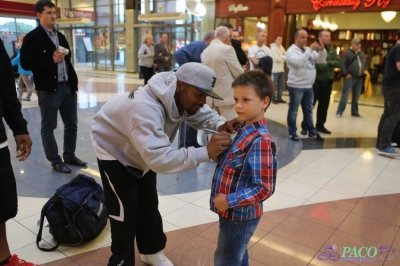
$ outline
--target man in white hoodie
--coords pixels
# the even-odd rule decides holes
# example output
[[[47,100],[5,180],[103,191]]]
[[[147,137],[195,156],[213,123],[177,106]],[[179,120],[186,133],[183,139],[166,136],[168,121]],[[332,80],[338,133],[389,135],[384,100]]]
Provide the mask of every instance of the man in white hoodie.
[[[135,237],[142,261],[151,265],[164,266],[174,265],[162,252],[166,244],[166,237],[163,231],[162,219],[158,209],[158,199],[156,187],[156,173],[171,174],[194,170],[200,163],[215,159],[231,145],[230,133],[234,133],[233,126],[237,123],[236,119],[228,122],[205,104],[207,96],[219,99],[223,99],[213,91],[217,76],[213,70],[202,64],[192,62],[185,64],[175,72],[163,72],[152,77],[147,85],[133,92],[123,94],[106,103],[94,117],[91,130],[93,144],[98,160],[99,169],[105,193],[105,198],[111,225],[112,242],[111,247],[112,253],[107,266],[128,265],[135,265],[134,245]],[[172,144],[182,120],[186,120],[189,125],[197,129],[209,128],[221,132],[214,134],[206,147],[192,147],[177,149]]]
[[[327,53],[321,41],[312,43],[309,48],[306,46],[308,35],[307,31],[301,29],[296,31],[295,36],[295,43],[287,49],[286,60],[289,70],[287,84],[290,99],[287,119],[289,134],[289,138],[294,141],[298,141],[296,122],[298,110],[298,108],[301,104],[304,116],[303,121],[307,130],[309,133],[308,138],[320,141],[325,139],[319,135],[317,130],[314,126],[313,119],[313,91],[312,86],[314,83],[316,75],[315,63],[322,63],[326,62]],[[319,52],[316,51],[318,48]]]
[[[271,48],[271,55],[273,59],[273,66],[272,70],[274,89],[274,93],[273,97],[272,102],[276,104],[281,103],[287,103],[282,98],[283,87],[284,71],[284,65],[286,58],[286,51],[284,47],[282,45],[282,37],[278,35],[275,38],[275,42],[270,44]]]

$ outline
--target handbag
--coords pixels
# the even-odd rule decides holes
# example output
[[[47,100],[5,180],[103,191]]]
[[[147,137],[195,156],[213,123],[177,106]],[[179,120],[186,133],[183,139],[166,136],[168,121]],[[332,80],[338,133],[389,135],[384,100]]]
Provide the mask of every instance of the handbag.
[[[57,189],[55,193],[45,204],[42,209],[39,225],[39,230],[36,241],[37,247],[43,251],[54,251],[60,245],[77,245],[93,239],[99,235],[106,225],[108,216],[104,202],[104,192],[102,188],[93,178],[80,174],[68,183],[63,185]],[[46,217],[49,224],[51,234],[57,244],[51,248],[44,248],[39,246],[42,236],[44,217]]]

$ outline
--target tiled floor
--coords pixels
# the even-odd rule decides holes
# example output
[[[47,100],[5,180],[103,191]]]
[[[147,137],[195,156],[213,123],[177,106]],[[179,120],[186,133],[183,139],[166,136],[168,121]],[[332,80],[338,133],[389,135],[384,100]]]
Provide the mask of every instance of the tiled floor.
[[[400,265],[400,160],[378,156],[375,152],[375,145],[377,125],[383,108],[370,105],[383,105],[378,88],[375,95],[368,99],[361,98],[360,112],[365,118],[352,118],[348,107],[342,118],[335,118],[340,84],[336,83],[326,125],[332,132],[323,143],[305,139],[296,143],[288,140],[286,125],[287,104],[271,105],[266,113],[269,128],[278,147],[279,168],[275,194],[264,203],[264,214],[249,246],[250,262],[251,266],[266,265],[274,266],[303,265]],[[73,167],[73,174],[61,174],[52,170],[51,166],[44,157],[40,134],[40,114],[35,95],[32,101],[23,103],[23,113],[29,124],[29,129],[33,142],[32,155],[23,163],[12,159],[17,182],[19,199],[19,212],[16,218],[7,222],[8,238],[12,252],[30,261],[47,265],[106,265],[110,252],[110,234],[109,226],[93,241],[77,246],[62,246],[53,252],[45,253],[37,249],[35,242],[38,230],[37,223],[42,206],[58,187],[72,179],[79,172],[93,177],[100,182],[95,156],[91,145],[89,131],[92,117],[106,101],[119,94],[134,89],[143,82],[136,75],[78,69],[79,79],[79,122],[77,156],[89,162],[88,167],[84,169]],[[215,164],[210,162],[200,165],[198,169],[178,175],[158,175],[158,185],[160,208],[168,241],[165,253],[177,266],[213,265],[213,253],[215,249],[218,231],[217,215],[209,210],[209,192]],[[47,227],[43,235],[42,245],[47,246],[54,244]],[[60,149],[62,149],[63,126],[60,119],[56,133]],[[15,155],[11,132],[9,133],[11,152]],[[145,265],[136,250],[137,265]],[[362,257],[373,261],[367,262],[358,259]]]

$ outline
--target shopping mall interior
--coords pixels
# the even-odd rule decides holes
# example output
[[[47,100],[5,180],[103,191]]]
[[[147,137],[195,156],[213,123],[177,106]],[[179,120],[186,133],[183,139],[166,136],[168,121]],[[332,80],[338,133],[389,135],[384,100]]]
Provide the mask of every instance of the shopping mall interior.
[[[139,15],[173,13],[187,13],[184,0],[168,1],[146,0],[127,3],[123,0],[61,0],[56,2],[61,14],[58,28],[66,35],[73,52],[73,63],[79,78],[78,105],[78,136],[76,156],[89,163],[86,168],[71,166],[73,172],[65,175],[55,171],[45,157],[40,134],[40,111],[35,93],[29,102],[22,101],[22,109],[33,142],[32,153],[25,162],[17,161],[12,132],[8,130],[9,145],[17,184],[19,207],[17,216],[6,223],[10,251],[27,260],[44,265],[106,265],[110,254],[111,235],[109,223],[100,235],[93,240],[77,246],[61,246],[52,252],[42,252],[35,246],[41,209],[57,188],[68,182],[78,174],[88,175],[101,184],[96,156],[91,143],[90,126],[93,117],[105,103],[116,96],[140,87],[144,81],[138,77],[137,51],[144,33],[152,33],[156,44],[162,32],[168,32],[171,51],[178,49],[186,43],[199,39],[220,22],[229,22],[239,30],[244,49],[253,43],[255,30],[263,24],[269,35],[283,35],[285,49],[292,43],[294,30],[298,28],[308,29],[310,43],[322,28],[316,28],[312,23],[318,17],[323,22],[328,20],[332,28],[332,44],[340,55],[347,50],[353,36],[362,39],[362,48],[369,57],[369,70],[372,77],[373,93],[371,97],[360,96],[360,118],[350,116],[350,101],[342,117],[336,118],[336,112],[342,89],[340,74],[335,80],[325,127],[333,132],[329,135],[324,134],[325,141],[317,142],[299,134],[300,142],[289,141],[287,130],[288,104],[272,104],[265,113],[268,128],[276,144],[279,164],[275,194],[264,202],[264,214],[248,246],[250,266],[355,265],[400,265],[400,159],[379,156],[375,150],[378,123],[383,111],[383,97],[381,93],[382,59],[393,47],[400,22],[400,14],[388,23],[383,20],[380,11],[400,10],[397,0],[377,1],[366,0],[355,10],[353,6],[321,7],[316,11],[310,0],[275,0],[253,11],[262,2],[255,1],[202,1],[208,11],[204,17],[189,15],[185,21],[180,16],[174,21],[138,21]],[[209,209],[210,188],[216,164],[208,161],[195,170],[177,175],[157,174],[159,208],[168,240],[164,253],[176,266],[213,265],[213,256],[217,243],[218,229],[218,216]],[[0,36],[10,57],[13,53],[17,38],[35,28],[37,22],[32,10],[35,0],[9,1],[0,0]],[[49,228],[45,226],[41,245],[46,248],[55,244]],[[55,133],[60,150],[63,144],[63,125],[60,116]],[[85,24],[68,24],[73,19],[89,19]],[[200,131],[198,137],[200,144],[208,144],[204,134]],[[136,265],[148,265],[141,261],[136,249]],[[289,101],[288,93],[285,89],[283,99]],[[274,36],[269,36],[267,45],[272,42]],[[176,139],[172,145],[178,147]],[[300,109],[298,117],[303,117]]]

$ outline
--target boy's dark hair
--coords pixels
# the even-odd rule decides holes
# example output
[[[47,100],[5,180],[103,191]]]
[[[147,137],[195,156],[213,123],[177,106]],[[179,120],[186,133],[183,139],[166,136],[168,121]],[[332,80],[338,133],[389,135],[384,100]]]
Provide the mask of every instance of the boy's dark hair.
[[[254,71],[248,71],[239,75],[233,82],[232,84],[232,88],[234,88],[238,86],[252,86],[261,100],[265,99],[265,97],[269,97],[271,103],[271,101],[274,90],[272,81],[271,80],[266,74],[261,71],[257,70],[252,70]],[[269,107],[270,103],[267,106],[264,111]]]
[[[45,7],[52,8],[54,7],[55,9],[55,4],[52,2],[48,0],[42,0],[38,1],[35,5],[35,13],[40,12],[38,13],[42,13],[44,11]]]
[[[282,37],[280,35],[276,35],[275,38],[275,40],[280,37]]]

